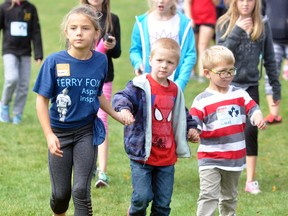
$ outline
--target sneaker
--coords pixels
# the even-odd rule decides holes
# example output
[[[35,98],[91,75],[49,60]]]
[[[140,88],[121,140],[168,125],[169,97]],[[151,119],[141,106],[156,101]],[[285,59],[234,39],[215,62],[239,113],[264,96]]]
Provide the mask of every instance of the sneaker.
[[[258,181],[254,181],[252,182],[247,182],[246,184],[245,191],[252,194],[256,194],[255,195],[260,193],[261,191],[259,187]]]
[[[10,121],[9,106],[10,105],[0,105],[0,121],[5,123],[9,123]]]
[[[275,116],[271,114],[269,114],[269,115],[264,118],[266,119],[264,119],[267,124],[270,124],[281,123],[282,119],[282,117],[280,115],[276,116]]]
[[[109,178],[105,172],[99,171],[98,179],[95,184],[95,186],[96,188],[109,187]]]
[[[12,123],[15,124],[20,124],[22,119],[22,115],[20,114],[16,115],[13,117]]]
[[[93,172],[93,174],[92,178],[95,178],[97,176],[98,170],[96,167]]]

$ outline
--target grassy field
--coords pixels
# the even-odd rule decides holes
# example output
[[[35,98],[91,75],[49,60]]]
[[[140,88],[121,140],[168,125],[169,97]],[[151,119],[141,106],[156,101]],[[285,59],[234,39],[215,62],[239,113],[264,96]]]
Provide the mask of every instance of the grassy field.
[[[17,216],[47,216],[52,215],[49,205],[50,185],[47,164],[47,145],[35,112],[35,94],[31,91],[29,95],[23,118],[23,123],[18,126],[7,124],[0,124],[0,215]],[[245,171],[242,175],[239,190],[237,215],[244,216],[283,216],[288,215],[288,208],[287,204],[288,196],[288,171],[287,167],[288,159],[287,140],[286,136],[288,113],[288,96],[286,95],[288,83],[283,81],[283,93],[282,108],[283,124],[269,126],[268,129],[259,133],[260,150],[258,159],[257,176],[263,193],[256,196],[244,193]],[[123,148],[123,126],[110,119],[110,142],[108,170],[111,181],[110,187],[106,189],[98,189],[92,188],[92,198],[94,215],[105,216],[125,216],[128,207],[131,193],[131,183],[129,162]],[[172,200],[172,216],[186,216],[195,215],[196,205],[199,189],[196,154],[197,144],[190,144],[194,157],[187,159],[180,159],[176,165],[175,184]],[[134,16],[143,12],[147,9],[146,1],[140,0],[121,0],[112,2],[112,11],[120,16],[122,35],[122,56],[115,61],[116,75],[114,83],[114,91],[122,90],[128,80],[133,77],[132,68],[130,64],[128,55],[130,43],[131,30],[134,23]],[[39,0],[32,1],[37,7],[41,22],[45,56],[64,48],[60,38],[60,24],[64,15],[79,1],[75,0],[47,1]],[[195,96],[207,86],[192,80],[185,91],[186,105],[190,106]],[[263,81],[261,81],[261,103],[264,114],[268,113],[263,90]],[[40,67],[34,64],[31,82],[31,90]],[[0,59],[0,91],[2,91],[3,81],[3,63]],[[73,215],[73,205],[72,201],[67,215]]]

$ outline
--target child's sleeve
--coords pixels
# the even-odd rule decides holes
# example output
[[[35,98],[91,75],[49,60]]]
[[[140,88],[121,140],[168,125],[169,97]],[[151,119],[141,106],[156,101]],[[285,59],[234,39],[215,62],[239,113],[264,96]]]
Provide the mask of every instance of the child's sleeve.
[[[115,94],[112,101],[112,105],[115,110],[116,111],[118,112],[122,110],[123,109],[127,109],[132,113],[134,112],[136,107],[137,107],[137,89],[133,86],[132,81],[129,81],[124,90],[120,91],[116,93]]]
[[[197,129],[198,124],[197,122],[192,116],[189,112],[188,108],[185,107],[187,122],[187,131],[192,128]]]
[[[43,47],[42,42],[41,29],[38,14],[36,7],[34,7],[33,20],[32,26],[33,25],[32,31],[33,29],[32,36],[32,40],[34,51],[34,59],[36,60],[40,59],[41,61],[43,58]]]
[[[130,56],[130,60],[134,69],[138,69],[140,68],[140,64],[142,64],[143,60],[142,53],[142,49],[143,49],[141,41],[140,33],[137,21],[134,25],[132,32],[131,39]]]
[[[201,107],[197,106],[200,104],[198,103],[197,102],[197,96],[194,100],[192,105],[189,111],[189,113],[195,122],[196,122],[197,126],[196,126],[199,131],[201,132],[203,128],[203,118],[204,120],[203,114]]]
[[[56,74],[55,70],[56,67],[55,62],[54,62],[52,57],[48,57],[44,62],[41,67],[40,72],[39,72],[35,83],[33,89],[33,91],[47,98],[49,98],[53,97],[54,90],[55,88],[56,78]]]

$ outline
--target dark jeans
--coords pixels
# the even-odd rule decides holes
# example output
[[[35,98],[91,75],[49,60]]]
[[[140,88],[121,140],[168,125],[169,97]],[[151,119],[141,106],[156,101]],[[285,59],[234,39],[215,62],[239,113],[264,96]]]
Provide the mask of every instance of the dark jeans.
[[[146,210],[148,206],[150,201],[152,201],[151,212],[151,216],[168,216],[171,210],[170,206],[172,194],[173,193],[174,175],[175,170],[174,165],[168,166],[153,166],[136,162],[130,159],[130,164],[132,175],[132,179],[133,191],[131,201],[130,211],[129,212],[130,216],[142,216],[146,215]]]

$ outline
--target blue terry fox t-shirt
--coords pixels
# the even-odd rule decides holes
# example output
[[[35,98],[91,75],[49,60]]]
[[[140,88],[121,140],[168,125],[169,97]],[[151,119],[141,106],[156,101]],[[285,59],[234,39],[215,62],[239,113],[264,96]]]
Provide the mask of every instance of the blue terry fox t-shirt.
[[[93,51],[93,54],[91,58],[87,60],[78,60],[69,55],[67,51],[61,51],[47,57],[41,68],[33,90],[35,92],[51,100],[50,115],[51,127],[56,128],[78,128],[92,122],[94,120],[100,105],[98,98],[102,93],[102,88],[105,80],[108,67],[106,55]]]

